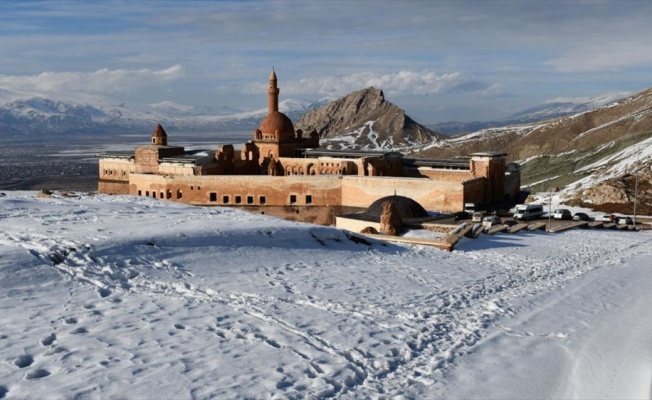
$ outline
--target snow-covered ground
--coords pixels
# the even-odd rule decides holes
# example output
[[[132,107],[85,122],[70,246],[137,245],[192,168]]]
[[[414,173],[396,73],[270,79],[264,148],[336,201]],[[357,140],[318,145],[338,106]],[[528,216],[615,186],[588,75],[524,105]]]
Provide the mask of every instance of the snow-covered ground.
[[[0,202],[0,398],[394,398],[650,398],[652,379],[652,233],[577,230],[556,234],[525,232],[464,239],[452,253],[421,246],[403,246],[374,242],[370,245],[352,243],[344,232],[331,228],[283,221],[224,208],[201,208],[137,197],[86,195],[76,198],[35,199],[35,192],[7,192]]]

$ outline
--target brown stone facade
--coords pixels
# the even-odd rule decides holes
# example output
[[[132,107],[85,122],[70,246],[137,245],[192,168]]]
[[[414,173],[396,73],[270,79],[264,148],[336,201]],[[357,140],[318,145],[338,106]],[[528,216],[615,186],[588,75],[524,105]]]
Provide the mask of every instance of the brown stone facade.
[[[458,211],[463,208],[465,197],[472,197],[473,191],[482,187],[482,180],[477,180],[478,186],[464,185],[454,181],[441,181],[418,178],[344,176],[332,175],[308,176],[295,175],[291,176],[170,176],[151,174],[131,174],[129,182],[129,194],[183,202],[195,205],[216,206],[342,206],[364,208],[379,198],[396,193],[414,199],[426,209],[444,211]]]
[[[100,159],[98,192],[110,194],[130,194],[206,206],[230,206],[253,210],[264,210],[291,219],[297,214],[316,221],[332,220],[332,210],[339,208],[363,209],[379,198],[395,194],[412,198],[428,210],[456,212],[463,209],[465,203],[472,202],[479,206],[499,203],[518,194],[520,175],[518,167],[510,164],[510,168],[506,168],[506,154],[488,152],[472,154],[468,159],[440,160],[406,159],[398,152],[367,152],[319,150],[319,138],[315,131],[305,137],[302,131],[293,132],[292,122],[278,110],[276,75],[272,72],[268,93],[269,115],[254,132],[253,138],[238,149],[231,145],[222,145],[211,151],[187,153],[182,146],[168,146],[168,135],[159,124],[153,132],[150,144],[136,148],[133,154],[107,155]]]

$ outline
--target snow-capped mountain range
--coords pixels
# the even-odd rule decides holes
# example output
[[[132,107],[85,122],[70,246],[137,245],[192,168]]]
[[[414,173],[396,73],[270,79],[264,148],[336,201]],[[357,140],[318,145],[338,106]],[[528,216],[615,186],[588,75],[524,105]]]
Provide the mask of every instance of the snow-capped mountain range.
[[[543,104],[528,108],[513,114],[504,119],[489,121],[455,122],[447,122],[430,125],[428,127],[438,132],[449,135],[469,133],[491,128],[513,125],[531,123],[568,116],[588,111],[605,106],[631,94],[627,92],[619,92],[617,93],[610,93],[591,98],[583,99],[566,99],[562,98],[554,99]]]
[[[0,88],[0,135],[26,134],[104,133],[148,131],[161,122],[167,129],[179,131],[246,131],[255,129],[267,113],[266,108],[250,111],[224,106],[195,107],[171,101],[143,104],[122,103],[106,97],[81,94],[69,94],[63,97],[58,93],[40,93],[18,92]],[[474,132],[482,129],[534,122],[570,115],[604,106],[626,95],[626,93],[614,93],[581,101],[575,100],[559,99],[515,113],[506,119],[497,121],[449,122],[427,126],[437,132],[447,134]],[[329,97],[315,101],[288,99],[279,104],[280,110],[296,121],[307,112],[337,100]]]
[[[73,100],[63,100],[39,96],[18,98],[14,92],[0,89],[0,100],[7,100],[0,108],[0,135],[31,134],[95,133],[116,132],[148,131],[161,122],[168,130],[185,131],[242,131],[255,129],[267,113],[267,108],[251,111],[244,111],[227,107],[203,107],[199,108],[168,101],[144,105],[136,104],[111,104],[99,97],[93,102],[84,103]],[[323,99],[316,102],[289,99],[279,103],[279,108],[292,119],[296,119],[308,110],[327,103],[330,99]]]

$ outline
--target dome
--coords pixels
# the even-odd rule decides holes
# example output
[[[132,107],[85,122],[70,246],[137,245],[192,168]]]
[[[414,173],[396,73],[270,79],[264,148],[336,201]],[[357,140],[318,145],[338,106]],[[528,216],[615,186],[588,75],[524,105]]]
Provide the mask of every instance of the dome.
[[[294,138],[294,126],[290,119],[284,114],[277,111],[273,111],[266,116],[261,123],[259,128],[263,135],[273,135],[277,130],[279,134],[279,139],[290,139]]]
[[[153,132],[152,131],[151,140],[152,144],[155,145],[166,146],[167,144],[167,134],[160,123],[159,123]]]
[[[404,196],[392,195],[394,196],[387,196],[374,201],[367,209],[364,213],[368,216],[377,219],[379,219],[382,213],[382,204],[387,201],[394,203],[401,219],[412,219],[429,217],[428,212],[418,203],[412,199]]]
[[[152,137],[167,137],[167,134],[160,123],[159,123],[152,133]]]

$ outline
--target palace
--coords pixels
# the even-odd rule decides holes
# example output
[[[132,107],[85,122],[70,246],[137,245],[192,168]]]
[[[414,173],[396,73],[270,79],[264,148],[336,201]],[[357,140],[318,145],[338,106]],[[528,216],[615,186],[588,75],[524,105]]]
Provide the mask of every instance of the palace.
[[[485,152],[448,160],[408,158],[396,151],[336,151],[319,149],[319,135],[314,130],[308,134],[294,128],[292,121],[278,109],[278,90],[276,74],[273,70],[269,78],[268,99],[268,114],[254,132],[252,139],[237,149],[232,145],[221,145],[215,150],[200,152],[187,152],[184,147],[168,145],[168,135],[160,124],[153,131],[150,144],[136,148],[133,154],[104,154],[99,161],[99,193],[126,194],[150,197],[204,206],[234,206],[291,219],[327,224],[332,223],[335,214],[365,209],[375,201],[388,195],[397,194],[413,199],[426,209],[447,212],[462,211],[466,202],[481,206],[495,205],[517,197],[520,186],[520,172],[517,163],[506,164],[506,153]]]

